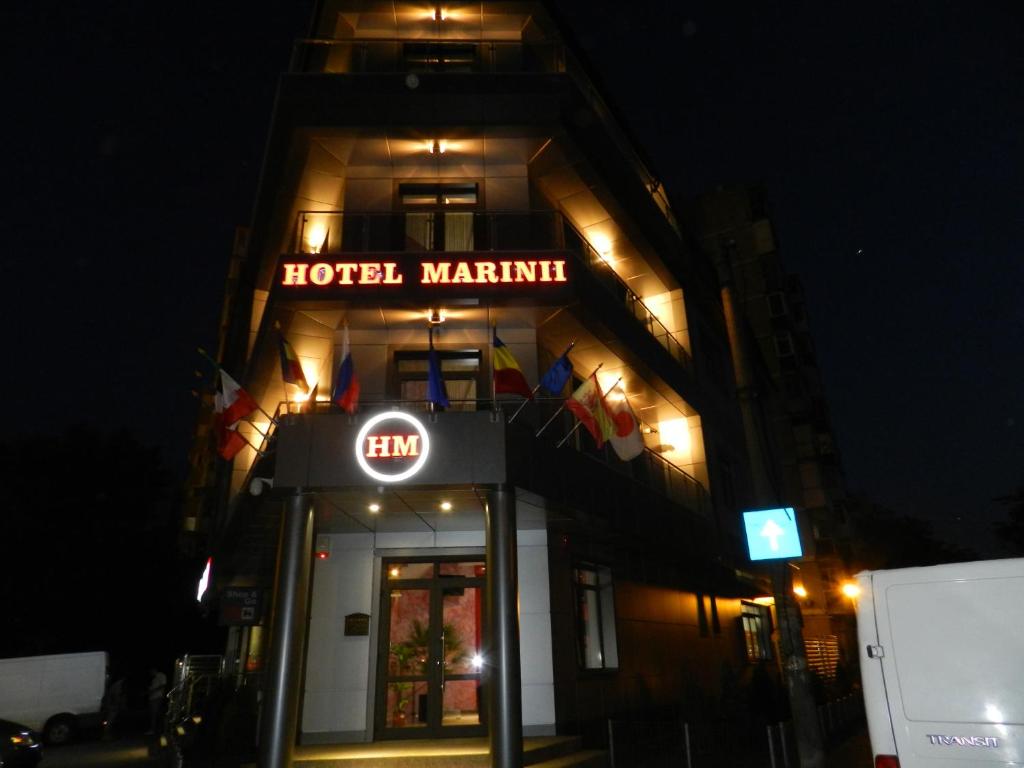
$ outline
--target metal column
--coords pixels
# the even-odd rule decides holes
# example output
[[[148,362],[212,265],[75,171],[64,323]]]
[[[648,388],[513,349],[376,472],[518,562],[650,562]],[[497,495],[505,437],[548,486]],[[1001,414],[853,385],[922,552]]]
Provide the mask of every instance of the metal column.
[[[296,737],[307,621],[313,533],[313,509],[310,497],[297,488],[285,501],[279,546],[272,629],[260,727],[259,768],[291,768]]]
[[[489,633],[489,650],[485,658],[486,681],[488,689],[489,741],[492,768],[522,768],[522,723],[521,678],[519,642],[516,517],[514,492],[503,484],[488,493],[485,506],[486,526],[486,573],[487,625]]]

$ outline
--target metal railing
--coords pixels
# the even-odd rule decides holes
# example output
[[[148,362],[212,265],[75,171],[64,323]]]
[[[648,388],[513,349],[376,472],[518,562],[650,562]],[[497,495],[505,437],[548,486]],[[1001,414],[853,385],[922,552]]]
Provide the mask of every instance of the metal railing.
[[[342,74],[378,74],[402,72],[493,73],[553,73],[565,71],[565,49],[562,44],[548,41],[510,41],[506,40],[377,38],[373,39],[319,39],[300,39],[294,44],[291,69],[295,72]]]
[[[449,251],[536,251],[567,250],[647,331],[687,371],[692,372],[692,359],[688,350],[616,273],[612,267],[560,211],[544,210],[510,211],[457,211],[443,209],[435,211],[390,212],[299,211],[292,251],[299,253],[351,253]]]

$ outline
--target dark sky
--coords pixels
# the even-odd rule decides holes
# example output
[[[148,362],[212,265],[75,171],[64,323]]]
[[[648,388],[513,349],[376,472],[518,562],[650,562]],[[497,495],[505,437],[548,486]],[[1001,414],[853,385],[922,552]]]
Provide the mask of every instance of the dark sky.
[[[805,283],[817,350],[850,486],[895,509],[933,520],[942,536],[986,549],[989,524],[1000,514],[992,499],[1024,483],[1024,415],[1021,404],[1024,264],[1017,239],[1024,228],[1024,16],[1018,3],[905,2],[896,4],[632,2],[559,1],[618,110],[675,198],[683,199],[724,182],[759,182],[768,186],[784,261]],[[128,0],[60,5],[46,0],[18,10],[11,31],[18,68],[7,89],[8,194],[2,222],[5,325],[9,331],[7,433],[54,431],[74,420],[130,428],[143,440],[164,447],[172,466],[180,465],[191,430],[194,346],[212,344],[233,227],[248,222],[278,73],[286,67],[292,38],[304,35],[310,3],[154,4]]]

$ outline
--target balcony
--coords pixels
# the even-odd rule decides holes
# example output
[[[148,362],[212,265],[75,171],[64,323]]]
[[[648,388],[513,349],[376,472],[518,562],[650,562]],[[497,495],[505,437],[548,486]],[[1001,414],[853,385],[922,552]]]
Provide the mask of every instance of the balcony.
[[[683,345],[615,272],[594,247],[557,211],[461,211],[445,209],[434,211],[363,213],[303,211],[299,213],[292,250],[301,254],[355,254],[417,252],[488,252],[557,251],[571,254],[575,264],[598,283],[602,292],[621,306],[664,348],[676,363],[689,373],[693,370],[691,356]]]
[[[369,74],[424,72],[467,73],[556,73],[565,71],[565,49],[562,44],[548,41],[529,42],[501,40],[458,40],[384,39],[305,39],[297,41],[293,49],[291,71],[300,73]]]

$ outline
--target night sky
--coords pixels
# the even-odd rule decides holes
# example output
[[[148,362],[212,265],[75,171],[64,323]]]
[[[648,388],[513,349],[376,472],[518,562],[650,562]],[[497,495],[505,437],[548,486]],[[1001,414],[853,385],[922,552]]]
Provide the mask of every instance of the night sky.
[[[768,186],[783,261],[804,280],[817,352],[850,487],[902,513],[929,519],[946,539],[996,554],[987,532],[1001,512],[992,499],[1024,484],[1024,415],[1021,404],[1024,264],[1017,239],[1024,226],[1024,18],[1019,4],[926,2],[886,4],[632,2],[612,4],[567,0],[557,5],[576,23],[576,40],[670,194],[679,201],[723,183],[754,182]],[[85,4],[21,3],[9,31],[16,67],[7,81],[7,192],[2,221],[3,310],[8,334],[8,407],[2,435],[58,431],[75,422],[128,428],[144,442],[162,447],[169,468],[181,470],[194,417],[195,346],[212,345],[234,227],[249,222],[278,72],[286,68],[292,39],[305,35],[310,3],[156,4],[116,0]]]

